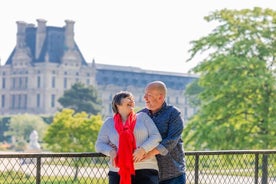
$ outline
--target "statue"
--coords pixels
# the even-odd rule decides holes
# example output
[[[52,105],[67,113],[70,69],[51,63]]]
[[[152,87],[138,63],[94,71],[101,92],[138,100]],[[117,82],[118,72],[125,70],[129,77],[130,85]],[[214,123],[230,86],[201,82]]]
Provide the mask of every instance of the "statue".
[[[30,150],[36,150],[36,151],[41,149],[40,144],[38,142],[38,134],[36,130],[33,130],[30,135],[29,138],[30,138],[29,149]]]
[[[39,143],[38,142],[38,134],[36,130],[33,130],[30,135],[30,137],[29,135],[30,141],[28,146],[28,150],[27,148],[26,152],[31,153],[37,153],[41,152],[41,148]],[[22,158],[21,164],[36,164],[36,158]]]

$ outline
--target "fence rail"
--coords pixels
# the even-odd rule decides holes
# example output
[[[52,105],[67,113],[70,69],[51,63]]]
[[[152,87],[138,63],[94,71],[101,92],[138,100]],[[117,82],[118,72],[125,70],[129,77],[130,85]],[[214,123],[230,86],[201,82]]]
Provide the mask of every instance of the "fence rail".
[[[0,154],[0,184],[18,184],[22,183],[27,184],[67,184],[71,183],[86,184],[95,184],[108,183],[107,177],[108,169],[108,158],[99,153],[10,153],[4,152]],[[272,184],[276,184],[276,150],[232,150],[230,151],[190,151],[185,153],[186,165],[186,176],[187,184]]]

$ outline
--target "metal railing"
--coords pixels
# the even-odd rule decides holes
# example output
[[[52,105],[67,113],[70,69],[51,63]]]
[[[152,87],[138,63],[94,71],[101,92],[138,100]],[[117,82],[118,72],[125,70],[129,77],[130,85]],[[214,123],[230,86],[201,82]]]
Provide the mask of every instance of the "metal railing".
[[[234,150],[230,151],[210,151],[186,152],[186,161],[187,183],[202,184],[276,184],[276,150],[260,150],[256,151],[240,150]]]
[[[95,184],[108,183],[107,175],[108,171],[108,167],[107,163],[109,158],[99,153],[0,153],[0,184],[51,184],[67,184],[71,183],[86,184]],[[266,150],[248,151],[244,150],[236,151],[190,151],[185,153],[186,167],[186,176],[187,184],[276,184],[276,150]]]

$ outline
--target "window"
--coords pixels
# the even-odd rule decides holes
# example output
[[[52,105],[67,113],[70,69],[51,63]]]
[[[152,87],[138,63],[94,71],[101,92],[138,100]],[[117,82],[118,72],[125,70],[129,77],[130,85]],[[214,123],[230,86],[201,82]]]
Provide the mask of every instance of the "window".
[[[40,94],[37,94],[36,97],[36,106],[39,107],[40,107]]]
[[[64,78],[64,89],[67,89],[67,78]]]
[[[18,107],[20,110],[22,105],[20,104],[22,103],[21,100],[22,102],[21,95],[20,93],[18,96]]]
[[[37,78],[37,88],[40,88],[41,86],[41,79],[39,75]]]
[[[188,108],[186,106],[184,109],[184,116],[187,117],[188,117]]]
[[[12,109],[15,109],[15,102],[16,98],[15,100],[15,95],[12,95]]]
[[[5,106],[5,95],[2,95],[1,98],[1,107],[4,108]]]
[[[23,97],[23,109],[27,109],[27,101],[28,103],[27,98],[27,94],[24,94]]]
[[[90,85],[90,79],[86,79],[86,85]]]
[[[51,96],[51,107],[55,107],[55,95],[53,93]]]
[[[4,78],[2,78],[2,89],[5,89],[6,87],[6,79]]]
[[[19,78],[19,88],[21,89],[23,85],[22,78]]]
[[[187,105],[188,103],[188,99],[185,95],[184,102],[184,104]]]
[[[15,89],[16,85],[16,79],[14,78],[12,78],[12,88]]]
[[[56,81],[55,77],[52,77],[52,88],[55,88],[55,84],[56,82],[55,79]]]
[[[28,77],[25,77],[25,88],[29,87],[28,86]]]

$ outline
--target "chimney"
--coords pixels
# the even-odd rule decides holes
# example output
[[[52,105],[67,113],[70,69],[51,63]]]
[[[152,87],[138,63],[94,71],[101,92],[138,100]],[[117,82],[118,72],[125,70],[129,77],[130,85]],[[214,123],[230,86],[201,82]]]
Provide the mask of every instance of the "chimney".
[[[25,22],[21,21],[17,21],[16,24],[17,22],[17,35],[16,48],[24,48],[26,44],[25,40],[26,34],[26,28],[27,24]]]
[[[46,37],[46,22],[48,22],[43,19],[37,19],[37,26],[36,39],[36,43],[35,58],[37,59],[39,56],[44,42]]]
[[[65,30],[65,44],[68,49],[69,50],[73,50],[74,46],[74,24],[75,22],[71,20],[65,20],[66,25]]]

